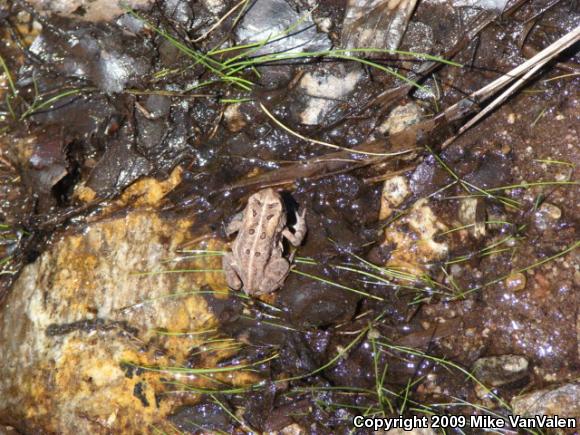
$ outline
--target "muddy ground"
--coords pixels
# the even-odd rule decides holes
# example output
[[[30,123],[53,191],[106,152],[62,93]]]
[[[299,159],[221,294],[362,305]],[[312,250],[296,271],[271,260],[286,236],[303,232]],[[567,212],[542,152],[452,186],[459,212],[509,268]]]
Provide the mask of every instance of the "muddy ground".
[[[249,195],[271,185],[283,191],[288,210],[305,209],[309,234],[297,253],[295,268],[280,290],[259,300],[206,298],[219,323],[220,334],[247,344],[221,364],[269,359],[256,367],[262,382],[236,390],[222,383],[167,418],[180,431],[278,431],[295,424],[307,433],[348,433],[353,415],[510,414],[512,399],[524,393],[574,382],[580,376],[578,227],[579,101],[580,68],[577,43],[539,70],[508,100],[445,147],[441,147],[470,117],[440,118],[444,110],[509,71],[580,25],[577,2],[523,1],[502,6],[503,11],[443,2],[419,2],[400,43],[401,50],[438,55],[459,65],[438,64],[423,74],[426,61],[414,56],[380,52],[329,53],[330,48],[352,48],[346,1],[320,2],[302,29],[273,41],[252,42],[247,10],[233,2],[155,2],[108,21],[88,20],[82,6],[67,15],[42,11],[23,1],[0,1],[2,74],[0,185],[0,294],[5,300],[20,272],[67,233],[82,231],[131,185],[145,176],[165,180],[177,166],[182,169],[180,183],[164,196],[157,212],[165,219],[195,218],[183,249],[208,249],[207,239],[227,241],[223,225],[244,206]],[[522,370],[510,378],[501,369],[476,370],[478,360],[504,356],[519,362]],[[259,56],[275,52],[325,52],[308,58],[263,59]],[[386,187],[393,178],[407,190],[401,201],[393,199]],[[312,4],[297,1],[284,4],[300,17]],[[189,367],[201,365],[204,358],[193,352]],[[219,68],[246,61],[228,75]],[[413,86],[380,66],[417,81]],[[255,42],[249,52],[235,46]],[[376,154],[348,152],[353,147]],[[114,213],[130,212],[134,204]],[[352,55],[371,62],[362,65]]]

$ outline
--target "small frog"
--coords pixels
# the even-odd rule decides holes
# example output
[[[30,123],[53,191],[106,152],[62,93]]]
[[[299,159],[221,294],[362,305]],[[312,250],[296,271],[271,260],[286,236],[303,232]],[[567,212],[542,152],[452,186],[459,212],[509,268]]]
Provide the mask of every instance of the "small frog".
[[[288,259],[283,256],[283,238],[287,239],[295,248],[301,244],[306,234],[305,210],[300,214],[296,213],[296,223],[292,233],[287,226],[286,210],[280,196],[274,189],[266,188],[250,196],[246,208],[227,225],[226,232],[228,236],[237,232],[238,234],[232,245],[232,252],[226,254],[223,258],[223,266],[228,286],[236,290],[243,289],[248,295],[258,295],[270,293],[281,287],[290,270],[293,254]]]

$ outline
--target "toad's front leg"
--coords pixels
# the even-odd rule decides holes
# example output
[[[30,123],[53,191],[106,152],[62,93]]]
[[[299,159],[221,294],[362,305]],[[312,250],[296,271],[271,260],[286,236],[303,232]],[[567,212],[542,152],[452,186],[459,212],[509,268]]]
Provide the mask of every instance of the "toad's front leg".
[[[231,236],[233,234],[237,232],[242,228],[243,220],[243,213],[237,213],[232,219],[226,226],[225,228],[225,232],[227,236]]]
[[[287,228],[283,230],[282,234],[293,246],[298,247],[303,241],[307,231],[306,221],[305,216],[306,210],[304,209],[301,214],[296,213],[296,222],[294,226],[294,234]]]

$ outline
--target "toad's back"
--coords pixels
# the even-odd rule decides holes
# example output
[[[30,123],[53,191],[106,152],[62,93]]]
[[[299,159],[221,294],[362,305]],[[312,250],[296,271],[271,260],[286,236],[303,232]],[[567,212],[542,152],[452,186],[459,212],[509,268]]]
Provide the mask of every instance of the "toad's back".
[[[247,291],[252,291],[257,289],[263,279],[265,270],[274,252],[276,257],[281,257],[282,251],[281,234],[286,224],[286,213],[280,196],[272,189],[265,189],[250,197],[244,213],[241,228],[232,248],[234,254],[238,259],[241,278]]]

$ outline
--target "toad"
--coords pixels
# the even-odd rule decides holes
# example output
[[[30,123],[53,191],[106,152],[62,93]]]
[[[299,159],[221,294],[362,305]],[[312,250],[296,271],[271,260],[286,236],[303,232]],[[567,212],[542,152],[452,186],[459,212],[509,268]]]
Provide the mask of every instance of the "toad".
[[[293,246],[298,247],[302,242],[306,233],[305,210],[300,214],[296,212],[296,222],[293,233],[287,226],[286,210],[279,194],[271,188],[266,188],[250,196],[246,208],[227,225],[226,232],[228,236],[238,232],[237,236],[232,245],[232,252],[224,255],[223,260],[223,266],[228,286],[233,289],[238,290],[243,289],[248,295],[258,295],[271,293],[281,287],[290,270],[293,255],[284,258],[283,238],[287,239]]]

